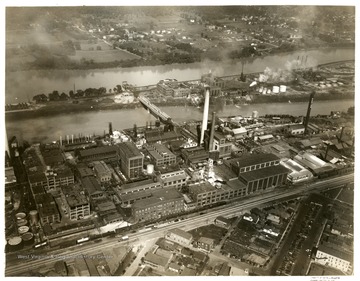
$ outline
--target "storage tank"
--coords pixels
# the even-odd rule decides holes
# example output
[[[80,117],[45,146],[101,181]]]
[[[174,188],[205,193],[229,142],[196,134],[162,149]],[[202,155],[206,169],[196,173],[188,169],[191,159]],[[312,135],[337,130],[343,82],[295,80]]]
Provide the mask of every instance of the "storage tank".
[[[25,233],[21,236],[23,241],[24,246],[29,246],[33,244],[34,242],[34,235],[30,232],[26,232],[28,233]]]
[[[16,237],[10,238],[8,241],[8,247],[10,252],[18,251],[22,249],[23,247],[23,242],[21,237],[17,236]]]
[[[262,85],[259,89],[260,94],[262,91],[263,93],[263,89]]]
[[[26,217],[26,214],[22,212],[20,212],[15,215],[18,220],[23,219],[27,218]]]
[[[19,227],[28,225],[28,221],[25,219],[18,219],[17,222],[17,226]]]
[[[154,165],[152,164],[148,164],[147,167],[147,174],[149,175],[153,174],[154,170]]]
[[[39,224],[39,220],[38,211],[36,210],[31,210],[29,213],[30,226],[31,225],[37,225]]]
[[[267,92],[267,94],[271,94],[271,89],[268,89]]]
[[[264,94],[265,95],[267,91],[267,88],[264,88],[262,94]]]
[[[18,229],[18,234],[21,235],[29,231],[29,227],[27,226],[20,226]]]
[[[279,86],[273,86],[273,88],[272,92],[275,93],[279,93],[280,89]]]
[[[257,118],[258,116],[258,111],[253,111],[252,114],[252,118]]]
[[[286,91],[286,85],[280,85],[280,91],[281,93],[285,93]]]

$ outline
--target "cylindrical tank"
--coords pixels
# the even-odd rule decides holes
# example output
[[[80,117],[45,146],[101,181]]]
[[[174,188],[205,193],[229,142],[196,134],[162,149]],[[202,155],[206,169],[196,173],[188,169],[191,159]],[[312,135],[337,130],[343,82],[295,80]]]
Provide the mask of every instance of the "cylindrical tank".
[[[148,164],[147,167],[147,174],[149,175],[153,174],[154,170],[154,165],[152,164]]]
[[[280,91],[281,93],[285,93],[286,91],[286,85],[280,85]]]
[[[280,89],[279,86],[273,86],[273,88],[272,92],[275,93],[279,93]]]
[[[23,219],[27,218],[26,217],[26,214],[22,212],[20,212],[15,215],[18,220]]]
[[[24,246],[29,246],[33,244],[34,242],[34,235],[30,232],[26,232],[28,233],[25,233],[21,236],[24,244]]]
[[[23,242],[21,238],[22,237],[15,236],[17,237],[10,238],[8,241],[8,243],[9,251],[12,252],[21,250],[23,247]]]
[[[258,116],[258,111],[253,111],[252,114],[252,118],[257,118]]]
[[[39,221],[38,211],[36,210],[31,210],[29,213],[30,224],[33,225],[38,225]]]
[[[259,89],[260,94],[262,91],[263,93],[263,89],[262,85]]]
[[[267,91],[267,88],[264,88],[262,94],[264,94],[265,95]]]
[[[28,225],[28,221],[25,219],[18,219],[17,222],[18,227],[24,226]]]
[[[267,92],[267,94],[271,94],[271,89],[268,89]]]
[[[27,226],[20,226],[18,229],[18,234],[21,235],[29,231],[29,227]]]

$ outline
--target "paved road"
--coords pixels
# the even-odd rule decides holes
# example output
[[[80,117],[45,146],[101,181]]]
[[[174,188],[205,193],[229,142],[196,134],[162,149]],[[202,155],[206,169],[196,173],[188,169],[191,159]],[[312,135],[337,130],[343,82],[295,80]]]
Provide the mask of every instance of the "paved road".
[[[237,215],[243,210],[256,207],[265,204],[297,195],[302,195],[309,194],[310,191],[321,190],[338,186],[342,186],[354,180],[354,173],[342,176],[288,189],[279,189],[269,193],[262,194],[225,205],[220,208],[215,208],[208,211],[208,213],[180,221],[169,225],[159,229],[154,229],[148,232],[140,233],[129,233],[130,240],[125,242],[124,241],[118,242],[118,238],[108,238],[99,243],[90,242],[86,243],[81,246],[75,246],[60,250],[50,250],[39,258],[34,250],[35,257],[23,259],[17,259],[15,254],[7,255],[7,265],[5,271],[5,276],[16,276],[23,272],[26,272],[37,267],[42,266],[50,265],[54,264],[56,260],[60,260],[63,255],[76,255],[96,253],[110,247],[114,247],[114,244],[122,243],[124,244],[139,241],[144,241],[158,237],[162,237],[167,230],[177,227],[185,230],[185,231],[199,227],[203,225],[209,224],[218,216],[228,216]],[[8,257],[12,260],[9,262]]]

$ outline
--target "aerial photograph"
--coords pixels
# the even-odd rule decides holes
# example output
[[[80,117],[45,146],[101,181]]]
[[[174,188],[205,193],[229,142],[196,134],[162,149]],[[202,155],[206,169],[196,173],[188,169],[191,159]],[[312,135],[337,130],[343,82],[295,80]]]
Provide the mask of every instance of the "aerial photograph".
[[[4,8],[4,40],[3,127],[5,151],[4,165],[3,266],[4,277],[129,277],[134,276],[157,277],[163,276],[180,277],[240,276],[244,278],[274,276],[301,276],[313,281],[355,278],[354,199],[355,134],[355,5],[275,5],[225,4],[218,1],[218,5],[133,5],[103,5],[100,1],[94,5],[59,6],[12,6],[10,2]]]

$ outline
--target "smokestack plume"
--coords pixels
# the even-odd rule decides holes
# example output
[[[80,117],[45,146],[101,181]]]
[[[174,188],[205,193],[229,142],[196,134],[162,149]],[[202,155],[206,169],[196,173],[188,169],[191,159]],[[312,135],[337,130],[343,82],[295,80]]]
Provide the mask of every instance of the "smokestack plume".
[[[214,111],[212,114],[212,119],[210,133],[209,147],[209,151],[212,151],[213,149],[214,134],[215,124],[216,114]]]
[[[309,101],[306,117],[304,121],[305,132],[303,133],[307,134],[308,132],[308,125],[310,117],[310,115],[312,107],[313,101],[315,94],[315,92],[311,92],[310,96]]]
[[[200,144],[202,144],[204,140],[204,135],[206,128],[207,130],[208,115],[209,107],[209,103],[210,89],[211,88],[207,87],[205,89],[205,98],[204,105],[203,118],[202,122],[201,133]]]

